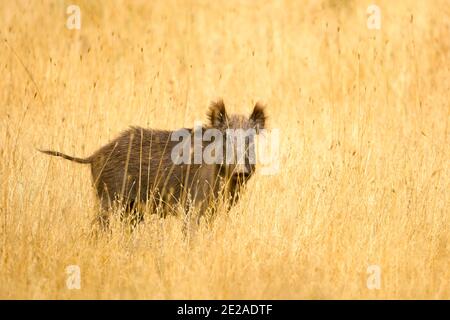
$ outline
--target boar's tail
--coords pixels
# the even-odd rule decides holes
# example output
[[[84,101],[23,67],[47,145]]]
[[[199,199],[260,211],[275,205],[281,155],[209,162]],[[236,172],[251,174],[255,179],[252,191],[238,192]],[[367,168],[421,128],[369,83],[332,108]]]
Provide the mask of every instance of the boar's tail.
[[[60,152],[48,150],[44,150],[38,149],[40,152],[53,156],[61,157],[68,160],[83,164],[88,164],[92,162],[92,161],[91,157],[85,158],[80,158],[74,157],[64,154]]]

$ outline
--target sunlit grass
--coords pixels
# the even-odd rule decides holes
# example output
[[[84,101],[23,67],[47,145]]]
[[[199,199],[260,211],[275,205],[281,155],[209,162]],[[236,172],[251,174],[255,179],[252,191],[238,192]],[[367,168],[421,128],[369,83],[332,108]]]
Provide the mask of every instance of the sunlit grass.
[[[77,1],[82,11],[82,30],[68,30],[65,26],[67,1],[5,1],[0,2],[0,247],[0,298],[225,298],[450,298],[450,262],[449,79],[450,44],[448,3],[444,1],[377,1],[382,13],[381,30],[367,30],[366,7],[371,3],[363,1],[223,1]],[[228,213],[219,214],[211,224],[202,223],[192,242],[183,239],[181,216],[162,219],[151,216],[131,234],[114,218],[112,232],[96,238],[91,236],[91,223],[99,209],[88,167],[37,153],[36,148],[48,148],[86,157],[130,125],[169,129],[192,127],[195,120],[204,120],[208,102],[222,96],[230,112],[249,113],[257,100],[266,102],[270,128],[281,129],[280,170],[276,175],[255,174],[238,204]],[[67,290],[65,269],[69,265],[81,266],[81,290]],[[381,289],[368,290],[367,283],[369,265],[381,266]]]

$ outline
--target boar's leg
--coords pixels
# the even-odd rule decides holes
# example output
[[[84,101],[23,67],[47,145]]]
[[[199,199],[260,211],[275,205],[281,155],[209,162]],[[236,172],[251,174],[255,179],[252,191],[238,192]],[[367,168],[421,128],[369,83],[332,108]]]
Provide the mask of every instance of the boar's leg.
[[[110,215],[109,211],[112,207],[112,203],[106,186],[105,184],[103,188],[97,186],[97,193],[99,197],[101,206],[100,208],[100,212],[98,213],[94,222],[98,224],[98,225],[102,230],[106,230],[109,229],[109,223]]]
[[[124,221],[124,220],[128,222],[133,229],[140,223],[144,220],[144,214],[142,210],[141,205],[137,200],[128,200],[126,204],[124,209],[124,213],[121,216],[121,220]]]

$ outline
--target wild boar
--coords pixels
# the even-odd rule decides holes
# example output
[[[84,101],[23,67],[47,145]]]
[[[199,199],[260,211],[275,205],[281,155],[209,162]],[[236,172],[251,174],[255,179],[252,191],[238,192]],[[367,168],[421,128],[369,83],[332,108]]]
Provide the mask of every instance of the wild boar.
[[[211,103],[207,114],[209,122],[206,126],[196,128],[171,131],[132,127],[122,133],[116,138],[86,158],[73,157],[56,151],[38,150],[49,155],[56,156],[82,164],[90,164],[93,182],[102,207],[101,213],[98,218],[103,227],[108,225],[109,213],[114,204],[118,204],[128,212],[133,212],[132,216],[139,222],[143,217],[140,205],[148,205],[152,208],[162,207],[164,212],[180,204],[185,211],[189,210],[189,206],[196,208],[201,216],[220,196],[225,196],[230,206],[238,199],[241,187],[245,184],[255,171],[254,150],[254,136],[264,129],[267,117],[263,106],[258,102],[249,117],[241,115],[228,115],[223,100]],[[207,151],[210,159],[205,158]],[[186,140],[180,142],[180,136]]]

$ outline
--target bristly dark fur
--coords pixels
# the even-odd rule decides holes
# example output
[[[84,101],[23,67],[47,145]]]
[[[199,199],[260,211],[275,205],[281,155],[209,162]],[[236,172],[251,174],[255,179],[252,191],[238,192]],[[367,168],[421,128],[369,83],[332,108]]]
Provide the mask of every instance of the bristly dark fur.
[[[265,128],[267,117],[265,113],[265,107],[261,102],[257,102],[254,107],[252,114],[250,116],[250,121],[252,121],[253,122],[255,126],[257,131],[261,130],[261,129]]]
[[[117,201],[126,208],[137,208],[141,202],[147,204],[152,208],[159,206],[167,208],[175,207],[180,204],[188,210],[185,206],[192,204],[199,209],[200,213],[204,213],[219,196],[223,195],[234,203],[241,187],[250,177],[254,170],[254,165],[246,172],[236,172],[236,168],[228,164],[173,164],[171,156],[172,149],[180,142],[171,140],[172,131],[148,129],[137,127],[133,127],[121,133],[118,137],[96,151],[89,157],[83,159],[66,155],[56,151],[38,150],[46,154],[60,157],[83,164],[90,164],[93,182],[102,206],[102,212],[99,217],[101,224],[107,224],[108,218],[107,212],[113,205]],[[207,114],[211,127],[221,130],[232,129],[264,128],[266,118],[263,106],[256,103],[250,118],[239,115],[228,116],[222,99],[212,103]],[[188,129],[190,133],[194,134],[193,129]]]
[[[226,125],[228,121],[228,117],[223,100],[219,99],[218,101],[212,102],[209,108],[207,115],[209,122],[209,124],[213,127],[220,127]]]

